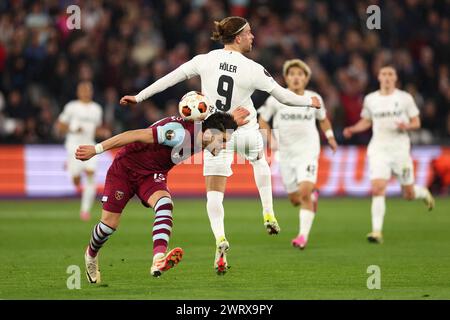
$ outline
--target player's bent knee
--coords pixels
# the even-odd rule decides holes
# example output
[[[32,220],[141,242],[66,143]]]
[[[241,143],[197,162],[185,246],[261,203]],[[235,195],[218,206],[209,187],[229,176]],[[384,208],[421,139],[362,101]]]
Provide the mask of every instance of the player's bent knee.
[[[385,188],[383,187],[379,187],[376,186],[372,187],[372,196],[384,196],[385,194]]]
[[[299,195],[296,193],[294,194],[289,194],[289,199],[292,205],[295,206],[299,206],[301,203]]]
[[[158,201],[163,198],[167,198],[171,200],[171,196],[169,192],[165,190],[159,190],[155,192],[148,198],[147,203],[150,207],[154,208]]]
[[[407,200],[412,200],[416,197],[413,196],[415,196],[413,191],[409,190],[405,190],[404,192],[403,190],[403,198]]]
[[[80,176],[76,176],[72,178],[73,183],[77,188],[81,187],[81,178]]]
[[[117,229],[118,225],[119,225],[120,219],[121,214],[104,210],[103,209],[101,220],[102,222],[111,228],[116,229]]]
[[[300,192],[299,198],[301,203],[303,204],[311,202],[311,192],[303,191],[305,192]]]

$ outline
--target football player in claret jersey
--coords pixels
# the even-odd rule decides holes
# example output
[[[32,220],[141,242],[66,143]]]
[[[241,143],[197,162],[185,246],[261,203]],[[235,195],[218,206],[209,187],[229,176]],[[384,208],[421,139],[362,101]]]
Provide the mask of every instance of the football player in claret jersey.
[[[166,253],[173,223],[172,216],[173,204],[166,182],[168,173],[171,168],[197,152],[207,148],[214,156],[219,153],[231,136],[229,130],[233,131],[237,128],[237,124],[232,115],[226,113],[218,112],[209,116],[202,122],[194,122],[185,120],[179,117],[171,117],[163,119],[144,129],[128,131],[117,135],[96,145],[80,145],[76,152],[76,159],[87,161],[97,154],[115,148],[124,146],[117,154],[107,173],[102,201],[103,205],[101,221],[94,227],[89,244],[85,253],[86,274],[90,283],[100,283],[100,275],[98,265],[98,252],[108,239],[118,227],[122,212],[128,201],[136,194],[144,206],[153,208],[155,212],[155,218],[153,226],[153,261],[150,272],[153,276],[157,277],[174,266],[181,260],[183,253],[182,248],[175,248]]]
[[[311,77],[311,70],[307,64],[298,59],[285,61],[283,68],[283,73],[288,89],[299,95],[307,97],[317,96],[321,101],[321,109],[305,108],[290,108],[270,96],[258,110],[260,117],[259,121],[261,129],[267,129],[268,143],[270,148],[271,129],[269,123],[271,119],[279,152],[280,168],[282,179],[290,200],[294,206],[300,205],[299,220],[300,220],[298,236],[292,240],[292,245],[301,249],[305,248],[307,243],[312,224],[317,211],[318,192],[314,189],[317,181],[318,161],[320,150],[320,139],[316,124],[317,119],[323,132],[324,132],[333,151],[336,151],[337,147],[331,124],[326,115],[326,111],[321,97],[315,92],[305,89]]]
[[[216,23],[212,39],[220,42],[224,45],[223,49],[213,50],[205,54],[200,54],[149,86],[134,96],[123,96],[120,102],[122,105],[138,103],[182,81],[195,76],[201,76],[201,92],[207,96],[219,111],[226,112],[231,112],[240,105],[249,111],[248,123],[240,128],[234,133],[230,142],[227,146],[217,157],[213,157],[209,151],[204,151],[204,171],[207,193],[207,210],[212,230],[216,240],[214,267],[218,275],[224,274],[227,269],[227,263],[226,254],[229,248],[229,243],[225,237],[223,201],[227,178],[232,175],[231,165],[236,151],[249,161],[253,167],[255,181],[261,200],[264,225],[269,234],[278,234],[280,228],[274,214],[273,205],[270,167],[265,158],[262,137],[258,129],[257,114],[252,101],[251,96],[255,90],[264,90],[286,105],[300,107],[312,106],[320,109],[320,103],[317,97],[305,97],[297,95],[277,84],[264,67],[243,55],[251,51],[254,37],[249,24],[246,19],[239,17],[228,17]]]
[[[396,176],[401,185],[403,197],[408,200],[419,199],[424,201],[430,211],[434,206],[434,200],[428,189],[414,184],[414,170],[413,163],[410,153],[410,139],[407,131],[420,129],[419,111],[413,98],[409,93],[396,88],[397,74],[395,68],[388,64],[379,70],[378,77],[380,89],[367,95],[364,99],[361,118],[355,125],[345,128],[343,133],[346,138],[350,138],[354,134],[364,131],[372,127],[373,135],[369,144],[367,152],[369,162],[372,191],[372,203],[371,207],[372,225],[372,232],[367,235],[368,242],[379,243],[383,242],[382,230],[384,217],[386,209],[385,202],[385,192],[392,173]]]
[[[74,184],[78,190],[82,190],[80,216],[82,220],[90,220],[90,213],[96,194],[95,172],[96,168],[96,158],[85,162],[80,162],[75,159],[75,151],[78,145],[83,144],[95,144],[95,137],[107,138],[110,134],[109,130],[101,127],[102,123],[102,110],[101,106],[92,100],[93,94],[93,88],[90,82],[86,81],[78,83],[77,90],[77,94],[78,100],[71,101],[66,104],[56,123],[56,130],[60,133],[66,135],[65,142],[65,147],[67,151],[67,169],[72,178]],[[85,183],[83,189],[81,185],[81,176],[84,171],[85,175]]]

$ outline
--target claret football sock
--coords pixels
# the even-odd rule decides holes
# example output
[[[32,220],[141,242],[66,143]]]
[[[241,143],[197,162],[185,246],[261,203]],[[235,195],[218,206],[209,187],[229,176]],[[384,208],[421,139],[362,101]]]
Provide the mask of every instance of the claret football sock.
[[[224,193],[217,191],[207,191],[207,209],[208,215],[210,222],[211,227],[215,237],[216,241],[221,238],[225,236],[224,225],[224,210],[223,203]]]
[[[265,158],[260,159],[255,161],[251,163],[253,167],[255,182],[258,189],[263,209],[263,214],[273,214],[273,203],[272,192],[271,175],[271,171],[269,166]]]
[[[160,253],[165,253],[167,249],[172,229],[173,223],[172,213],[173,209],[173,205],[172,200],[168,197],[161,197],[157,202],[154,207],[155,214],[155,218],[153,226],[153,254],[154,256]]]
[[[92,257],[96,257],[98,253],[98,252],[104,244],[114,232],[116,230],[101,222],[99,222],[94,228],[91,237],[88,249],[88,254]]]

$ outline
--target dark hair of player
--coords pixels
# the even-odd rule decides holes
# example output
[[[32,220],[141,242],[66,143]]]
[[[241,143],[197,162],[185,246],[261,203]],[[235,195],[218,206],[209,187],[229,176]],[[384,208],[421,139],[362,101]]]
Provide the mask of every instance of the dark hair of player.
[[[228,44],[233,42],[237,34],[239,34],[244,28],[248,21],[244,18],[237,16],[232,16],[222,19],[219,23],[218,21],[214,21],[215,30],[213,31],[211,39],[216,41],[220,41],[223,44]]]
[[[214,114],[210,115],[207,119],[202,122],[202,130],[203,132],[207,130],[208,129],[215,129],[224,132],[229,129],[236,130],[238,126],[232,115],[222,112],[215,112]]]

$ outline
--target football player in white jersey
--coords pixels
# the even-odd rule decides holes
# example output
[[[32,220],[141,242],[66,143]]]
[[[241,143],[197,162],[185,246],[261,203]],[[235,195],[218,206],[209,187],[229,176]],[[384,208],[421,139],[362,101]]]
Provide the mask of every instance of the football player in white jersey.
[[[65,147],[67,151],[67,169],[77,190],[82,190],[80,215],[81,219],[86,221],[90,219],[90,211],[94,201],[96,193],[95,175],[96,163],[96,159],[91,159],[85,162],[75,159],[75,152],[78,146],[83,144],[95,144],[95,137],[98,135],[106,138],[110,134],[109,130],[101,128],[102,122],[102,110],[101,106],[92,100],[93,94],[93,88],[91,82],[85,81],[79,83],[77,87],[77,94],[78,100],[71,101],[66,104],[56,123],[56,130],[61,134],[65,134]],[[82,189],[81,182],[81,174],[85,172],[86,178],[84,188]]]
[[[327,117],[323,101],[318,93],[305,89],[311,77],[311,70],[308,65],[299,59],[285,61],[283,68],[283,75],[289,90],[299,95],[307,97],[316,96],[320,99],[322,108],[318,109],[304,108],[290,108],[270,96],[258,111],[260,115],[259,122],[261,128],[267,130],[268,144],[270,148],[271,129],[269,123],[271,119],[279,152],[280,168],[283,183],[288,194],[289,199],[294,206],[300,205],[299,217],[300,221],[298,236],[292,240],[292,245],[301,249],[305,249],[317,208],[318,193],[314,189],[317,181],[318,165],[318,160],[320,152],[320,139],[316,124],[317,119],[323,132],[324,132],[333,151],[337,150],[337,143],[334,137],[332,126]]]
[[[206,178],[207,198],[207,209],[210,222],[216,241],[216,254],[214,262],[214,266],[218,274],[224,274],[227,269],[226,253],[229,248],[229,244],[225,237],[223,200],[227,178],[232,175],[231,164],[234,158],[234,150],[249,160],[253,167],[255,180],[261,199],[263,210],[264,225],[269,234],[277,234],[280,230],[273,211],[271,179],[270,168],[264,156],[262,135],[258,131],[257,112],[250,97],[256,89],[268,92],[279,101],[287,105],[320,108],[320,100],[316,97],[306,97],[297,95],[277,84],[268,72],[259,64],[247,58],[243,54],[251,51],[254,37],[249,24],[246,19],[239,17],[228,17],[216,23],[212,39],[220,42],[224,45],[223,49],[213,50],[206,54],[200,54],[143,90],[137,96],[123,96],[120,102],[122,105],[138,103],[171,86],[195,76],[200,76],[202,91],[219,111],[230,112],[241,106],[249,111],[248,123],[238,128],[225,150],[214,156],[208,151],[204,151],[204,174]]]
[[[372,191],[372,203],[371,207],[372,225],[372,232],[367,235],[368,242],[382,243],[383,239],[382,232],[383,221],[385,213],[385,190],[393,172],[401,184],[403,197],[409,200],[422,199],[431,211],[434,206],[434,200],[428,189],[414,184],[414,170],[413,163],[410,153],[410,139],[407,131],[418,130],[421,125],[419,115],[419,111],[413,98],[409,93],[396,88],[397,74],[395,68],[389,64],[379,70],[378,77],[380,89],[367,95],[364,99],[360,120],[354,125],[344,129],[344,137],[349,138],[356,133],[362,132],[372,127],[373,133],[367,152],[369,162]]]

